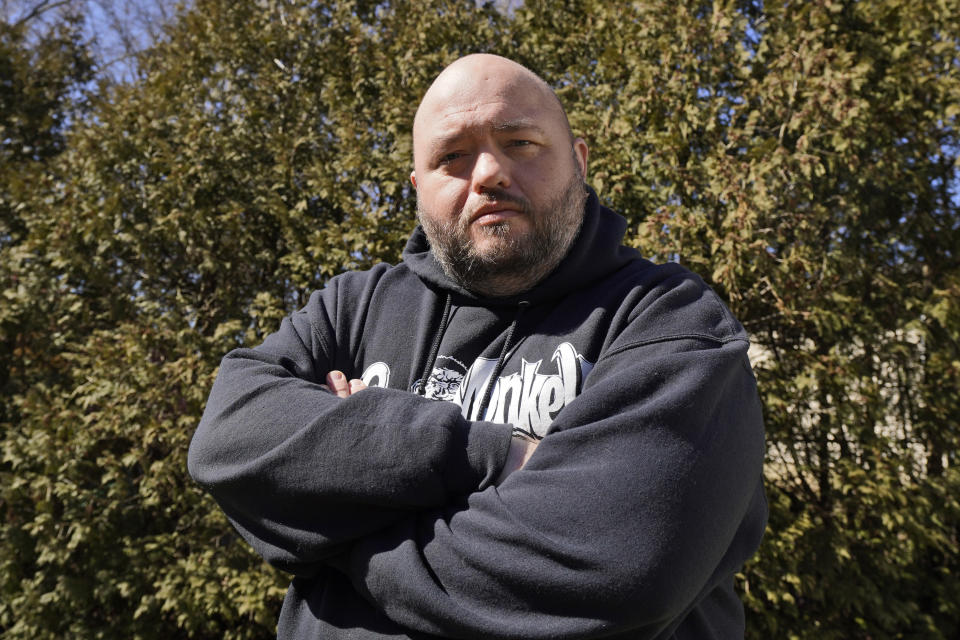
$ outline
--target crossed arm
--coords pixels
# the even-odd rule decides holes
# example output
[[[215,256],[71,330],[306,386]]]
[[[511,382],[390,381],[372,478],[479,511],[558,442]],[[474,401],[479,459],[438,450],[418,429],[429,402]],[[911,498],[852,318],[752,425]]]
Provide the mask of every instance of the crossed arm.
[[[762,420],[743,341],[694,336],[650,341],[627,334],[596,363],[579,397],[559,413],[549,435],[536,446],[510,437],[509,425],[464,421],[456,404],[428,400],[398,389],[366,388],[335,370],[331,357],[317,345],[305,314],[296,314],[258,349],[241,349],[225,357],[189,454],[191,474],[213,494],[241,533],[266,560],[305,579],[332,568],[344,574],[357,595],[404,628],[446,637],[517,638],[596,637],[629,631],[635,638],[654,638],[669,630],[717,586],[727,583],[756,546],[764,527],[759,469],[763,456]]]
[[[503,468],[494,484],[499,485],[512,473],[522,468],[536,449],[538,443],[532,440],[512,438],[506,461]],[[340,398],[346,398],[367,388],[361,379],[348,379],[340,370],[334,370],[327,373],[325,387]]]

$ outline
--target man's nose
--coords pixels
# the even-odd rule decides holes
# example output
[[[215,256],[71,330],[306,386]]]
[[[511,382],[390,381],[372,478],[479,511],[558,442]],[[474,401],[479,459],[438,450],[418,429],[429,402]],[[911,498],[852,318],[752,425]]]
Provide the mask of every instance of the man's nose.
[[[474,190],[478,192],[490,188],[506,188],[510,186],[510,182],[507,161],[494,151],[481,151],[478,155],[473,170],[473,176]]]

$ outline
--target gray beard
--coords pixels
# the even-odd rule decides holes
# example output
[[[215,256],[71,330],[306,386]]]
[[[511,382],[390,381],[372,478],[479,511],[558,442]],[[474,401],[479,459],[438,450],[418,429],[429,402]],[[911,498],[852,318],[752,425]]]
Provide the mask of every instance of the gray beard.
[[[482,233],[501,239],[485,252],[479,252],[469,236],[469,222],[463,213],[454,220],[439,220],[434,216],[426,215],[418,201],[418,218],[426,234],[439,265],[447,276],[468,290],[483,295],[499,297],[513,295],[527,291],[547,276],[565,256],[581,226],[587,194],[585,183],[578,174],[574,174],[564,190],[541,210],[531,212],[529,202],[520,202],[532,223],[532,230],[520,236],[509,236],[510,220],[481,228]],[[488,192],[493,200],[517,200],[493,190]]]

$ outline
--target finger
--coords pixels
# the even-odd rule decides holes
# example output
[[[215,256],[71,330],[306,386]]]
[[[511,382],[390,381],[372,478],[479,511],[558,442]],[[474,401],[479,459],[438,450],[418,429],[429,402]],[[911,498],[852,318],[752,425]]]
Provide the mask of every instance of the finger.
[[[339,371],[335,370],[329,372],[326,377],[326,381],[332,392],[342,398],[347,398],[350,394],[349,384],[344,374]]]
[[[359,379],[351,379],[349,382],[349,390],[351,394],[352,394],[367,388],[363,381]]]

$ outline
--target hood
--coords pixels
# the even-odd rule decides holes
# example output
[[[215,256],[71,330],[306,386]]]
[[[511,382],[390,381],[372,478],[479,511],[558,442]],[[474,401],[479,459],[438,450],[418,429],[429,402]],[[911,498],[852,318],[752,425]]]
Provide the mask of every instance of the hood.
[[[423,228],[418,225],[412,234],[403,252],[403,261],[429,288],[441,290],[469,300],[483,300],[493,304],[511,305],[521,301],[537,303],[559,298],[602,278],[631,261],[641,257],[637,251],[621,244],[626,227],[626,219],[602,205],[592,188],[587,187],[588,194],[582,226],[566,256],[550,274],[530,290],[513,296],[490,298],[472,293],[446,276],[434,256]]]

